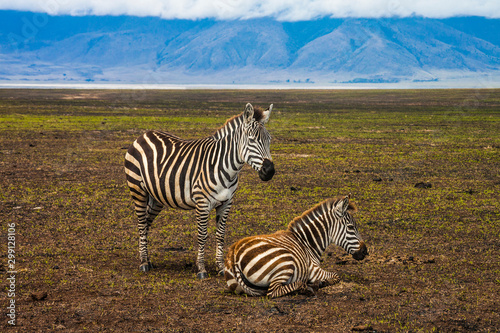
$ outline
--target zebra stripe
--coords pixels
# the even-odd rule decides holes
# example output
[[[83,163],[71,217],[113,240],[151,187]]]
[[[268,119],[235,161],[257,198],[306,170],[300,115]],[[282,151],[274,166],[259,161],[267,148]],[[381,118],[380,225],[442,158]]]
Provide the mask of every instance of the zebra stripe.
[[[148,231],[153,221],[165,206],[189,210],[195,208],[198,234],[198,277],[203,278],[207,277],[204,261],[204,250],[207,237],[207,221],[211,210],[216,208],[216,237],[217,241],[216,264],[219,272],[223,271],[223,250],[226,222],[238,181],[238,175],[245,162],[258,172],[261,179],[268,182],[275,173],[270,153],[270,135],[264,125],[268,122],[273,104],[266,110],[254,109],[251,104],[247,104],[245,110],[241,115],[233,117],[212,136],[196,140],[185,140],[163,131],[150,131],[141,136],[130,146],[125,157],[125,170],[127,181],[135,207],[135,211],[138,218],[140,269],[147,272],[151,267],[148,251]]]
[[[350,212],[355,210],[353,204],[349,203],[349,196],[338,199],[329,199],[322,202],[293,220],[286,231],[279,231],[273,234],[249,237],[243,239],[233,244],[229,249],[225,261],[225,278],[230,291],[238,293],[243,292],[252,296],[267,295],[271,297],[279,297],[294,291],[305,291],[314,292],[313,287],[319,288],[339,282],[340,278],[336,273],[324,271],[320,266],[320,258],[329,245],[333,243],[342,247],[356,259],[361,260],[368,254],[367,249],[357,229],[355,221]]]

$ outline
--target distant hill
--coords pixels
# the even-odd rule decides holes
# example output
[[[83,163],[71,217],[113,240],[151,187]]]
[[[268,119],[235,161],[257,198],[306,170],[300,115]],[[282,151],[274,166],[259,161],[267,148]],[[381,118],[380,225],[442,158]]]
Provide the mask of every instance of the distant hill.
[[[404,18],[362,19],[324,19],[307,22],[281,22],[271,19],[260,19],[229,21],[202,20],[198,21],[180,20],[165,20],[149,17],[137,17],[87,16],[83,17],[57,16],[28,12],[0,11],[0,82],[34,81],[77,82],[83,81],[141,83],[244,83],[255,84],[300,82],[321,84],[338,83],[426,82],[469,79],[475,80],[500,78],[500,21],[476,17],[468,17],[448,19]]]

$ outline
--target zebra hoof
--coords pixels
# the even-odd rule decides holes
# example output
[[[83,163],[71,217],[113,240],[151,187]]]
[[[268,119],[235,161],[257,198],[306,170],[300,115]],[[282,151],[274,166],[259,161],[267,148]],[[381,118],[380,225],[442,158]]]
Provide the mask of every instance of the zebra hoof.
[[[330,279],[325,282],[324,281],[325,285],[325,286],[329,286],[334,285],[340,283],[340,278],[336,277]]]
[[[309,297],[313,297],[317,295],[316,294],[312,286],[307,286],[306,284],[306,286],[302,288],[299,292],[299,293]]]
[[[204,279],[208,278],[208,274],[205,272],[200,272],[197,274],[197,278],[201,280]]]
[[[143,263],[145,264],[141,264],[139,268],[142,272],[147,272],[152,268],[153,268],[151,264],[152,263]]]

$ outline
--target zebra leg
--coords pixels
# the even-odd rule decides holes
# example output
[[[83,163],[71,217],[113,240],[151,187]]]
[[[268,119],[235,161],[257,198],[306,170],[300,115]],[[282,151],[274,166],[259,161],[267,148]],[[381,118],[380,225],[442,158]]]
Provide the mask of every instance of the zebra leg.
[[[325,271],[318,266],[314,266],[308,282],[308,284],[313,286],[317,288],[321,288],[339,283],[341,279],[337,273]]]
[[[147,199],[140,202],[136,199],[135,202],[136,209],[136,213],[139,219],[138,227],[139,233],[139,254],[141,263],[140,266],[140,270],[145,272],[149,271],[153,267],[149,259],[148,250],[148,241],[147,237],[148,235],[149,229],[153,221],[160,212],[163,207],[163,205],[150,196],[148,196]]]
[[[216,235],[216,241],[217,245],[216,252],[216,267],[219,275],[224,275],[224,250],[225,232],[225,228],[228,215],[230,209],[232,205],[232,200],[228,200],[220,206],[216,208],[216,228],[217,226]]]
[[[204,259],[205,251],[205,246],[208,235],[207,234],[207,225],[209,214],[211,209],[209,205],[205,204],[197,204],[196,211],[196,215],[198,234],[198,250],[197,265],[198,269],[197,278],[201,279],[209,278],[205,268],[205,257]]]
[[[331,275],[324,283],[325,285],[323,286],[327,286],[336,284],[340,282],[341,280],[337,273],[330,273]]]
[[[267,295],[272,298],[280,297],[295,291],[311,293],[314,295],[314,290],[308,286],[306,282],[302,281],[296,281],[289,284],[285,284],[281,281],[273,281],[270,285]]]

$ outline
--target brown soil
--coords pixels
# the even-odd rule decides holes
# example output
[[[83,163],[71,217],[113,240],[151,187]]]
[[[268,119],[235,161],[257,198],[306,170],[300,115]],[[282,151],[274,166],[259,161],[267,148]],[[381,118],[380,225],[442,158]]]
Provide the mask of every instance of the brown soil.
[[[145,274],[138,270],[136,221],[124,178],[122,163],[126,147],[149,126],[142,117],[160,112],[159,117],[202,114],[222,120],[243,107],[242,101],[251,101],[262,106],[274,101],[276,122],[280,122],[279,108],[293,115],[307,114],[306,101],[318,112],[334,104],[336,114],[366,110],[373,104],[380,110],[406,110],[418,104],[423,110],[432,107],[454,109],[466,93],[453,91],[432,93],[398,92],[336,92],[337,99],[322,92],[148,92],[89,92],[12,90],[0,92],[2,125],[0,135],[0,197],[1,233],[2,309],[8,314],[10,279],[7,249],[8,225],[15,223],[15,284],[16,326],[10,325],[5,315],[0,323],[1,332],[80,332],[84,331],[149,332],[418,332],[500,332],[499,194],[500,168],[498,132],[498,91],[492,91],[478,104],[486,113],[478,115],[491,122],[471,119],[471,130],[483,129],[484,139],[470,139],[468,151],[461,140],[440,137],[404,142],[398,147],[409,159],[399,160],[390,135],[420,136],[423,128],[404,123],[399,127],[358,128],[352,135],[335,133],[319,137],[314,121],[291,120],[286,131],[280,126],[270,124],[277,174],[271,182],[263,184],[249,167],[242,170],[240,190],[228,220],[227,245],[244,236],[272,232],[286,227],[287,222],[324,198],[351,193],[359,209],[358,223],[372,254],[361,263],[354,260],[332,245],[323,258],[323,268],[340,273],[342,283],[319,290],[316,296],[291,295],[276,299],[246,297],[225,293],[225,280],[215,274],[213,227],[207,249],[209,278],[200,282],[195,275],[196,231],[193,212],[166,210],[159,217],[150,234],[153,270]],[[189,124],[179,123],[175,135],[193,137],[214,131],[211,123],[194,134]],[[77,116],[106,116],[91,126],[89,117],[81,128],[69,128],[78,124]],[[443,124],[425,120],[427,129],[445,132]],[[63,128],[59,129],[45,120],[38,122],[33,117],[47,115]],[[134,124],[123,125],[124,117],[135,117]],[[419,182],[433,184],[422,188],[414,187]],[[470,164],[463,161],[464,156],[471,156]],[[384,154],[390,159],[385,165]]]

